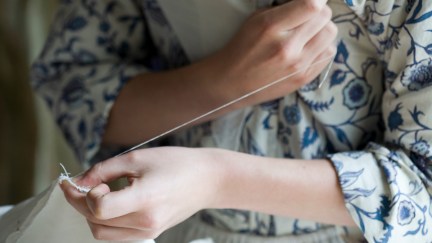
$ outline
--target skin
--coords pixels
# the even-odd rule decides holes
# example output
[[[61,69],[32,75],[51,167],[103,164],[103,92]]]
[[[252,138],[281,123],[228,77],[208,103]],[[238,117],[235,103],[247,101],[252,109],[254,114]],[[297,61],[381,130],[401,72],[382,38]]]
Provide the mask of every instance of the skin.
[[[229,43],[218,52],[196,63],[182,68],[164,72],[141,74],[130,80],[120,93],[112,109],[103,139],[103,143],[118,145],[134,145],[148,139],[180,124],[207,112],[264,85],[293,73],[299,73],[286,81],[248,99],[227,108],[222,111],[198,122],[206,122],[233,110],[275,99],[286,95],[295,91],[309,82],[322,72],[336,52],[334,44],[337,28],[330,20],[332,14],[330,8],[325,5],[326,0],[297,0],[277,7],[260,11],[252,15]],[[319,65],[310,65],[323,60]],[[128,116],[134,119],[123,119]]]
[[[85,216],[96,239],[111,240],[129,240],[155,238],[164,231],[186,219],[201,209],[210,208],[227,208],[251,210],[272,214],[312,220],[331,224],[353,226],[354,222],[346,209],[335,170],[330,161],[324,159],[318,160],[282,159],[259,157],[225,150],[203,148],[195,149],[175,147],[162,147],[135,151],[97,164],[75,180],[78,185],[94,187],[88,194],[82,194],[65,182],[61,186],[69,203]],[[333,42],[336,36],[336,26],[330,21],[331,13],[324,0],[295,0],[283,5],[257,12],[248,19],[230,43],[213,55],[189,66],[168,72],[143,74],[136,77],[125,86],[111,112],[104,142],[108,144],[135,144],[270,82],[299,70],[299,74],[276,86],[224,110],[206,120],[212,119],[233,110],[271,100],[291,93],[312,80],[324,69],[328,62],[312,66],[306,70],[301,69],[323,59],[331,59],[335,53]],[[106,183],[122,177],[126,177],[131,185],[119,191],[111,191]]]
[[[97,185],[86,196],[65,182],[61,186],[69,203],[85,216],[96,239],[111,240],[131,240],[155,238],[164,231],[186,219],[201,209],[210,208],[227,208],[258,211],[271,214],[306,219],[331,224],[353,226],[353,221],[345,207],[343,197],[339,188],[335,170],[328,160],[311,160],[307,161],[259,157],[225,150],[204,148],[194,149],[178,147],[165,147],[139,150],[97,164],[82,176],[74,179],[80,185]],[[127,177],[131,185],[119,191],[111,191],[106,183],[121,177]]]

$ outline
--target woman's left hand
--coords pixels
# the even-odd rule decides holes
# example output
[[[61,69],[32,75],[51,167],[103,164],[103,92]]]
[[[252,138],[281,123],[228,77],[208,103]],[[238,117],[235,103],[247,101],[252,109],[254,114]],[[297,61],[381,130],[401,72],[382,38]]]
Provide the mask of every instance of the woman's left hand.
[[[74,182],[82,186],[95,186],[86,194],[80,193],[72,186],[66,182],[60,185],[69,203],[86,217],[95,238],[106,240],[124,240],[153,239],[167,229],[181,222],[203,208],[211,208],[216,206],[218,192],[222,179],[221,166],[215,161],[217,150],[209,149],[195,149],[172,147],[157,148],[137,150],[120,157],[110,159],[95,165],[80,177],[74,178]],[[130,185],[119,191],[111,191],[106,183],[126,176]]]

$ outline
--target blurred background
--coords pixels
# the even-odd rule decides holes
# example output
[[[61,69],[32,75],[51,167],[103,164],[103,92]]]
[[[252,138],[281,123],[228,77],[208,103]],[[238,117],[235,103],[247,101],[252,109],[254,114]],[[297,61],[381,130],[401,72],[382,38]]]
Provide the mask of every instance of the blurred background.
[[[40,98],[33,94],[29,83],[29,71],[31,63],[41,51],[55,11],[58,0],[0,0],[0,205],[15,204],[27,198],[44,190],[59,176],[60,170],[59,163],[63,163],[73,175],[80,171],[73,154],[68,147],[47,108]]]

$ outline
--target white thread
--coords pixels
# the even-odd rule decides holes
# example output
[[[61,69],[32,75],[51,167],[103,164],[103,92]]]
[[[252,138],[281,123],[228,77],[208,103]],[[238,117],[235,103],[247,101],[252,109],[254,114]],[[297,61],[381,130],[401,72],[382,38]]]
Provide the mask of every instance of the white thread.
[[[63,181],[67,181],[80,192],[83,193],[88,193],[91,189],[92,188],[80,186],[76,184],[76,183],[72,181],[72,178],[68,175],[71,173],[68,173],[64,166],[60,163],[60,165],[63,169],[64,173],[61,173],[58,179],[59,184],[62,184]]]
[[[229,102],[221,106],[199,116],[178,126],[173,128],[135,146],[115,156],[116,157],[120,156],[139,148],[155,140],[160,138],[173,132],[189,125],[214,113],[219,111],[229,106],[249,97],[260,92],[285,80],[301,72],[306,70],[311,67],[321,63],[329,60],[331,58],[326,58],[316,62],[311,64],[311,65],[299,70],[284,77],[274,81],[255,90],[251,92]],[[329,65],[327,70],[324,79],[319,85],[320,88],[327,78],[331,68],[333,61]],[[335,59],[332,55],[331,60]]]

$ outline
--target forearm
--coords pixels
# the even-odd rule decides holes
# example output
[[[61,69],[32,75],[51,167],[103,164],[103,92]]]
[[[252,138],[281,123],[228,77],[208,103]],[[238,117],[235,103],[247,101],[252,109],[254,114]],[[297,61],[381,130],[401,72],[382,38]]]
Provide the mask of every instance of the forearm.
[[[233,100],[258,89],[276,80],[281,80],[285,77],[289,81],[281,82],[261,92],[203,119],[199,122],[207,121],[233,110],[271,100],[284,96],[295,91],[312,80],[321,73],[335,53],[333,44],[337,31],[336,27],[331,21],[331,10],[325,5],[325,1],[318,1],[315,7],[304,12],[299,10],[304,8],[304,1],[295,1],[252,15],[244,24],[230,42],[217,52],[201,61],[180,69],[158,73],[150,73],[139,75],[129,82],[121,91],[111,112],[103,141],[106,143],[127,145],[136,144],[210,111]],[[269,24],[268,19],[274,20]]]
[[[129,145],[136,144],[157,135],[207,112],[225,103],[229,95],[222,87],[222,82],[219,77],[212,59],[200,62],[178,69],[168,71],[153,73],[145,73],[137,76],[128,82],[120,93],[111,111],[103,140],[105,144]],[[205,122],[224,112],[228,112],[229,108],[211,116],[209,116],[195,123]]]
[[[344,205],[343,195],[338,182],[337,174],[331,163],[326,160],[303,160],[267,158],[223,151],[220,157],[224,161],[222,170],[224,174],[221,195],[216,202],[216,207],[241,209],[257,211],[272,214],[304,219],[333,224],[354,226],[354,222]]]

